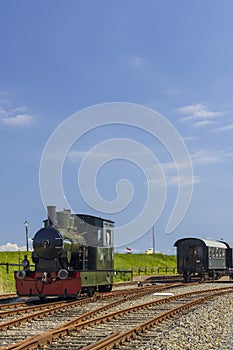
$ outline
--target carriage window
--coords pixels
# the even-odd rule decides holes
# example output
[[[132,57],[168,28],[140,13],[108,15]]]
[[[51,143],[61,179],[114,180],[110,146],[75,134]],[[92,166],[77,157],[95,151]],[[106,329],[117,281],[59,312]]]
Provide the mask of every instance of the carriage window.
[[[201,246],[197,246],[196,249],[196,255],[200,257],[203,255],[203,248]]]
[[[194,255],[194,251],[195,253],[194,248],[195,247],[189,247],[189,255],[192,255],[190,256]]]
[[[215,248],[212,248],[212,255],[214,259],[216,256]]]
[[[220,257],[219,256],[219,250],[220,249],[216,248],[216,258]]]
[[[222,257],[225,258],[225,250],[223,248],[222,253]]]

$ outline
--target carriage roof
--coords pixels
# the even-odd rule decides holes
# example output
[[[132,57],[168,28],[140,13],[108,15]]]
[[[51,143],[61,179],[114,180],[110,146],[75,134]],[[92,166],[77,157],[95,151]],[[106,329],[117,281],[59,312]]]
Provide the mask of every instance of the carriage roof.
[[[188,238],[183,238],[176,241],[174,245],[175,246],[177,247],[179,244],[185,241],[192,240],[196,241],[195,240],[200,242],[207,247],[211,247],[222,248],[227,249],[227,245],[226,243],[222,241],[218,241],[205,239],[190,237],[186,237]]]

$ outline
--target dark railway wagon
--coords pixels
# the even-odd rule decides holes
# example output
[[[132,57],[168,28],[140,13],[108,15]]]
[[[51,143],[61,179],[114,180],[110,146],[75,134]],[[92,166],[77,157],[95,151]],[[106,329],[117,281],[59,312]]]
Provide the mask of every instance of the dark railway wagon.
[[[79,214],[72,214],[68,209],[56,213],[56,207],[50,206],[48,209],[48,217],[44,222],[44,227],[39,230],[35,235],[33,239],[33,247],[32,258],[35,268],[31,271],[26,258],[23,263],[25,269],[15,272],[16,288],[18,296],[36,296],[43,298],[50,296],[55,296],[76,297],[82,293],[87,293],[92,296],[95,291],[106,292],[111,290],[113,282],[114,265],[113,254],[113,240],[114,222],[112,221],[89,215]]]
[[[190,280],[194,276],[198,276],[202,278],[206,278],[206,277],[215,279],[226,273],[232,265],[232,250],[230,247],[230,245],[222,241],[208,240],[197,238],[184,238],[176,241],[174,245],[177,247],[177,264],[178,272],[183,275],[183,276],[186,281]]]

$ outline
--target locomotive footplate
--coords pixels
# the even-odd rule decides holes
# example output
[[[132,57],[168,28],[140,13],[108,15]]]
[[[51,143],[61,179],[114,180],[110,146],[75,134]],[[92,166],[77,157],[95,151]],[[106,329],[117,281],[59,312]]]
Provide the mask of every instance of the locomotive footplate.
[[[17,274],[19,272],[15,272],[16,288],[18,296],[37,296],[41,297],[48,296],[63,296],[67,297],[76,296],[80,293],[81,289],[81,283],[80,272],[74,272],[69,276],[63,279],[61,273],[60,276],[61,278],[58,277],[60,271],[58,272],[32,272],[24,277],[22,278],[18,277]]]

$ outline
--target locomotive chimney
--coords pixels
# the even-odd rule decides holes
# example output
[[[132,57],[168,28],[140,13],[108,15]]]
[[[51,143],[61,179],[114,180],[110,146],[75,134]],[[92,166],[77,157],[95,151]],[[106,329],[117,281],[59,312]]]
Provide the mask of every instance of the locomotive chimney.
[[[56,206],[47,206],[48,221],[48,225],[51,226],[56,225]]]

